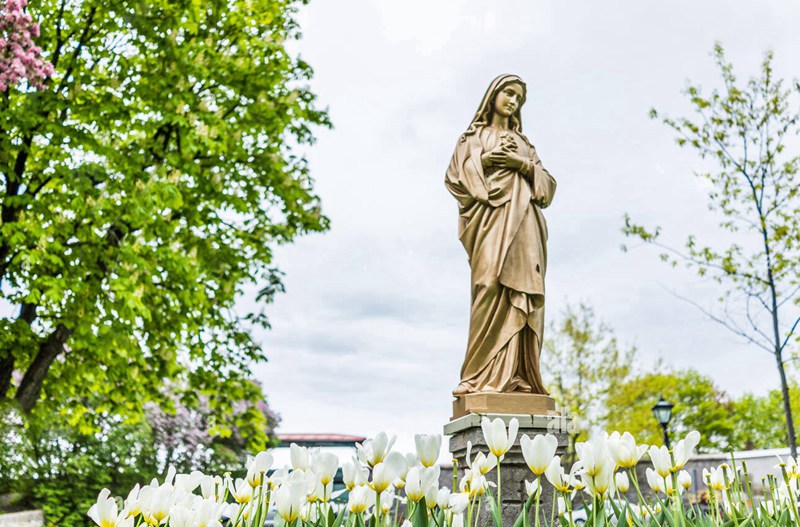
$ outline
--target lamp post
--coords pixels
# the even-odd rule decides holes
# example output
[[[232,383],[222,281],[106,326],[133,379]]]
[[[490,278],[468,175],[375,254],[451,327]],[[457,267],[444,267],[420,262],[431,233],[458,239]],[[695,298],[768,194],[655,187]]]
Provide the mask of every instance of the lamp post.
[[[651,408],[656,419],[663,429],[664,443],[667,448],[670,448],[669,434],[667,428],[672,416],[672,410],[674,405],[668,402],[661,395],[659,401]]]

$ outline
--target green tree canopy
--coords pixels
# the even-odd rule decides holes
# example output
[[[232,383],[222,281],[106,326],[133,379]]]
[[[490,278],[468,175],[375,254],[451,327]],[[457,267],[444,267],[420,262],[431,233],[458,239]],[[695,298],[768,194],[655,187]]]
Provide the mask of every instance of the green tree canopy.
[[[286,51],[285,42],[300,36],[294,17],[298,2],[291,0],[211,0],[206,2],[130,0],[41,0],[30,5],[30,12],[42,25],[38,43],[55,70],[42,92],[22,86],[0,93],[0,304],[0,400],[16,400],[25,411],[43,403],[70,416],[73,423],[89,423],[84,397],[93,392],[103,401],[97,413],[141,417],[143,402],[154,400],[169,406],[163,384],[181,387],[184,404],[205,395],[218,416],[233,418],[232,402],[262,396],[249,380],[251,364],[266,357],[249,332],[254,325],[268,325],[261,311],[243,312],[233,309],[246,284],[256,281],[266,285],[256,300],[266,302],[281,288],[280,273],[270,265],[273,246],[327,227],[305,160],[296,148],[313,141],[311,127],[329,124],[306,85],[311,67]]]
[[[731,417],[731,403],[725,393],[715,386],[711,378],[691,369],[658,373],[644,373],[612,387],[607,398],[607,418],[605,423],[608,431],[629,431],[642,443],[663,445],[662,431],[651,410],[661,395],[674,405],[673,416],[668,428],[671,438],[678,439],[693,430],[699,431],[702,437],[699,449],[706,451],[727,450],[731,443],[734,426]]]

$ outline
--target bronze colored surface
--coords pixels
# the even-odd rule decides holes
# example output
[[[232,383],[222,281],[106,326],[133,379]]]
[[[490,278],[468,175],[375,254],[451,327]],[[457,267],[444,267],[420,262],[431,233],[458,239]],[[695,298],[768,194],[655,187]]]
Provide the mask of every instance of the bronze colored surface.
[[[451,421],[468,414],[510,414],[533,415],[549,415],[556,412],[555,400],[551,396],[537,394],[515,393],[473,393],[457,397],[453,402],[453,415]]]
[[[522,132],[520,109],[525,100],[526,88],[520,77],[503,74],[491,83],[468,129],[459,140],[446,174],[446,186],[459,203],[459,237],[468,254],[472,286],[469,339],[459,385],[453,393],[457,396],[478,392],[518,392],[547,395],[540,374],[539,360],[544,327],[544,318],[547,227],[541,209],[550,205],[557,183],[543,167],[534,147]]]

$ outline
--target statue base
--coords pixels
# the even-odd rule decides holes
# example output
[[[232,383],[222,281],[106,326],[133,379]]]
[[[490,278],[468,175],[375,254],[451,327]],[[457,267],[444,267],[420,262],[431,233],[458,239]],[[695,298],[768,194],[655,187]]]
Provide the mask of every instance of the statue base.
[[[549,396],[545,395],[514,392],[508,393],[486,392],[476,392],[457,397],[453,402],[453,414],[451,422],[469,414],[490,414],[535,415],[544,416],[556,414],[555,400]]]
[[[518,434],[513,446],[505,455],[501,465],[502,475],[502,513],[504,526],[513,526],[527,497],[524,480],[532,481],[536,478],[530,470],[523,457],[520,445],[520,437],[526,434],[531,437],[550,433],[556,436],[558,440],[557,454],[564,455],[568,444],[568,435],[571,431],[571,418],[554,413],[550,415],[512,414],[470,414],[452,420],[444,426],[444,434],[450,436],[449,449],[457,463],[459,480],[463,476],[466,465],[465,457],[468,442],[472,443],[472,457],[478,452],[487,454],[489,450],[481,429],[481,420],[483,416],[490,419],[501,418],[507,424],[513,417],[519,420]],[[549,522],[552,508],[553,487],[542,479],[542,494],[540,498],[540,515]],[[491,514],[488,501],[484,499],[478,525],[491,525]],[[486,474],[487,479],[496,483],[497,469]],[[546,396],[537,396],[542,398],[553,399]],[[535,525],[532,518],[530,525]]]

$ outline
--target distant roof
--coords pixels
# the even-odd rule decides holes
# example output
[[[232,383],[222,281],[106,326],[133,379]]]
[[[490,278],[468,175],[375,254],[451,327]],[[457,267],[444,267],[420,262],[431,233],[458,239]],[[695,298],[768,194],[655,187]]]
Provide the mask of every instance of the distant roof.
[[[367,439],[364,437],[351,435],[337,434],[318,434],[308,433],[306,434],[276,434],[281,444],[278,446],[287,447],[292,443],[296,443],[300,446],[311,447],[325,446],[326,447],[354,447],[356,443],[361,443]]]

